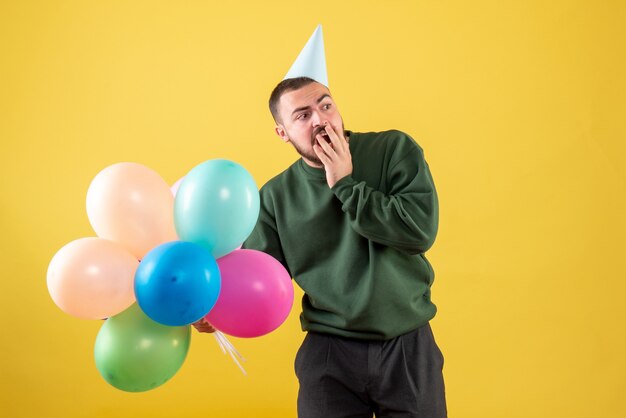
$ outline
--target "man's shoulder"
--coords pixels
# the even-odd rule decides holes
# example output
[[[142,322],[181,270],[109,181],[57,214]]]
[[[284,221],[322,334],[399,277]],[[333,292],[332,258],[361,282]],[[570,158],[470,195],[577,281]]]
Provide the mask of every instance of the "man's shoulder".
[[[415,141],[411,135],[403,131],[395,129],[390,129],[390,130],[371,132],[351,132],[351,141],[353,137],[355,141],[355,145],[376,148],[383,148],[392,151],[397,150],[402,153],[408,152],[412,149],[422,151],[420,145]]]
[[[290,182],[294,175],[298,161],[296,161],[288,167],[281,172],[270,179],[261,187],[260,192],[263,195],[273,194],[278,191],[283,190],[285,185]]]
[[[389,130],[380,131],[362,132],[354,132],[350,131],[350,137],[358,141],[382,141],[387,140],[392,142],[403,143],[411,143],[417,145],[416,141],[407,133],[403,131],[395,129],[391,129]]]

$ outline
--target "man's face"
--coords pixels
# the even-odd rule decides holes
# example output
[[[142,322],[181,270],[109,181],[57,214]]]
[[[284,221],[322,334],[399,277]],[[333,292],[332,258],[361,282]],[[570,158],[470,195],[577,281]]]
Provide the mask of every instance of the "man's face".
[[[324,127],[327,123],[342,139],[344,135],[344,130],[342,118],[327,88],[321,84],[314,82],[298,89],[286,92],[281,97],[278,108],[280,119],[277,123],[276,132],[284,141],[292,144],[298,152],[309,165],[319,167],[323,166],[313,149],[317,134],[324,131]]]

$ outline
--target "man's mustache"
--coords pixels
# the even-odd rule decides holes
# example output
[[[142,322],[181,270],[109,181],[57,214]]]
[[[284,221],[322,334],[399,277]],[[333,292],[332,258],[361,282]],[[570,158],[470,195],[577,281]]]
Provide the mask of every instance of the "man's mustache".
[[[322,126],[317,128],[313,131],[312,138],[314,142],[316,137],[316,136],[321,133],[325,133],[326,134],[325,126]]]

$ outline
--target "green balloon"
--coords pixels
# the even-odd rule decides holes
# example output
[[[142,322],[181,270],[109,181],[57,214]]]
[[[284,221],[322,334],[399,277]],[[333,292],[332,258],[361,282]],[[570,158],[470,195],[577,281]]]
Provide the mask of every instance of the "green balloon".
[[[96,367],[105,380],[114,387],[129,392],[140,392],[153,389],[163,384],[176,374],[182,365],[186,357],[190,342],[190,326],[166,326],[153,321],[135,304],[121,313],[106,320],[99,331],[95,345],[95,355]]]

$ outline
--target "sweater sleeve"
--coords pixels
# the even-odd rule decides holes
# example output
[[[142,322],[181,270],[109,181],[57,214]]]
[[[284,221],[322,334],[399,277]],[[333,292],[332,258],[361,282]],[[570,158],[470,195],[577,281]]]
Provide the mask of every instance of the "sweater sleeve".
[[[387,172],[388,193],[384,193],[369,186],[363,181],[358,182],[351,176],[346,176],[335,184],[332,190],[342,204],[342,210],[349,215],[351,226],[357,233],[370,240],[411,254],[426,252],[434,242],[438,227],[438,198],[428,165],[419,146],[415,146],[405,155],[390,166]]]
[[[271,197],[261,192],[261,202],[259,216],[256,224],[252,232],[242,245],[242,249],[251,249],[261,251],[270,255],[279,261],[287,270],[291,274],[286,262],[278,233],[274,214],[271,203]]]

